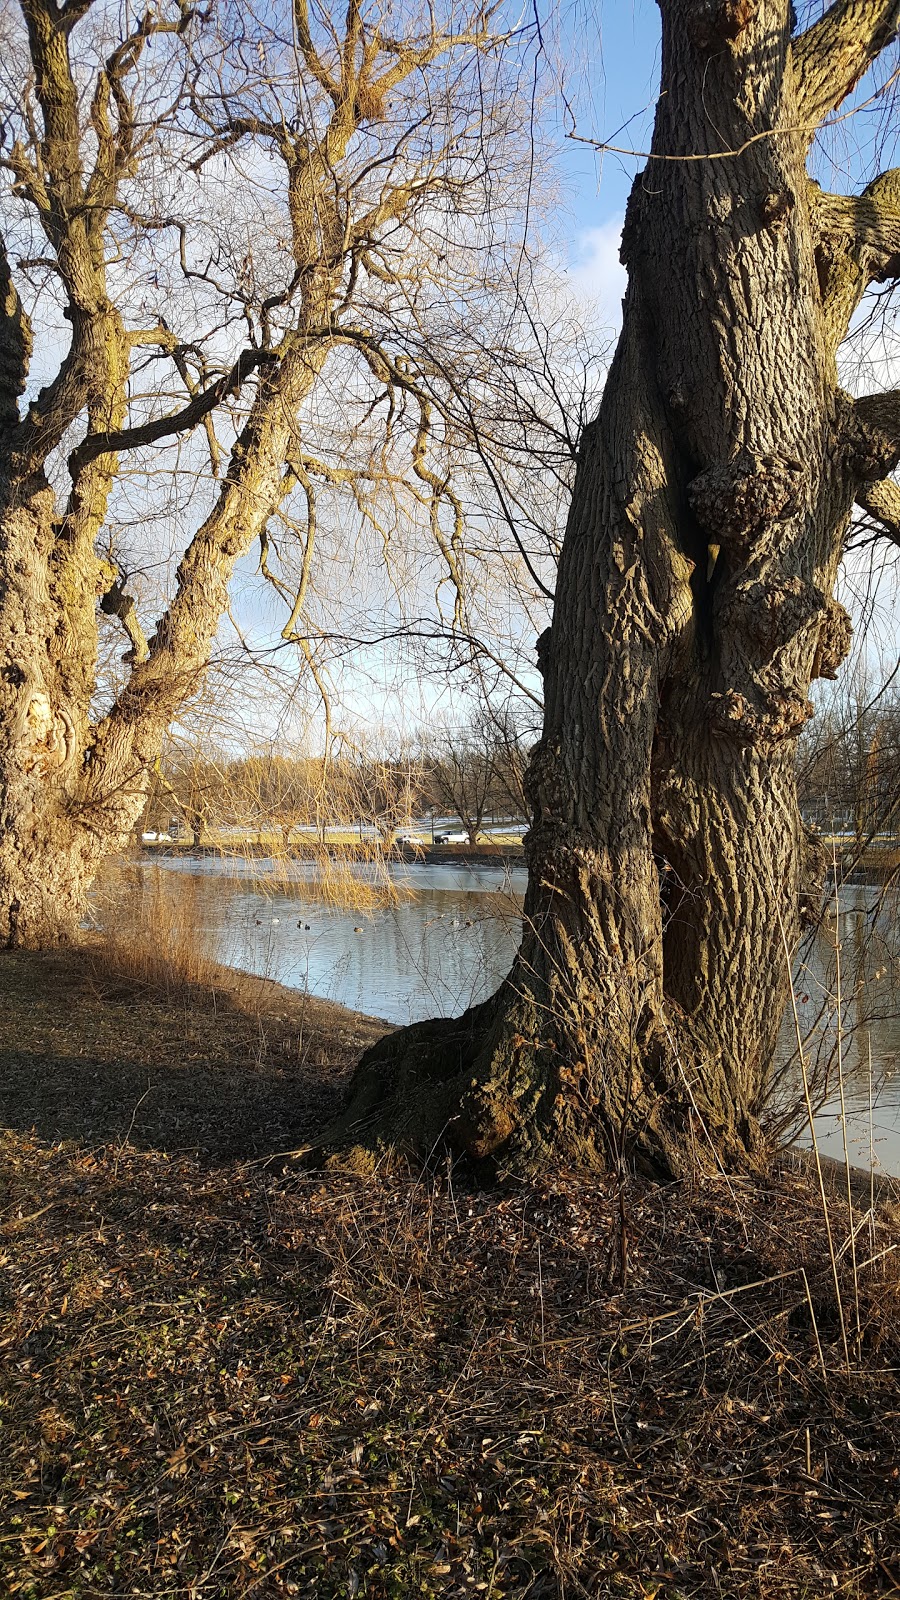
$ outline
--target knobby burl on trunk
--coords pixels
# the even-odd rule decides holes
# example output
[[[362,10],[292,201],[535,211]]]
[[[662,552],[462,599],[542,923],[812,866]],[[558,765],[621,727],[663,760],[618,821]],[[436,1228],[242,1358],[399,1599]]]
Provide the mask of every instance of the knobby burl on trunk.
[[[546,714],[527,780],[535,819],[525,842],[529,873],[521,948],[501,990],[458,1020],[421,1023],[385,1039],[361,1060],[344,1120],[354,1136],[398,1134],[426,1151],[444,1141],[475,1156],[529,1168],[548,1155],[675,1174],[691,1163],[743,1164],[752,1154],[806,898],[820,893],[821,868],[805,838],[795,791],[795,737],[811,713],[810,681],[835,674],[850,644],[850,622],[832,594],[855,497],[896,537],[894,485],[884,481],[900,459],[900,395],[853,400],[839,388],[835,354],[867,284],[900,271],[900,174],[886,173],[857,198],[824,195],[805,170],[815,126],[841,102],[897,31],[900,6],[865,0],[835,4],[819,23],[793,41],[789,0],[660,0],[663,28],[661,86],[650,158],[633,186],[621,243],[628,276],[622,333],[598,415],[582,442],[551,627],[539,645]]]

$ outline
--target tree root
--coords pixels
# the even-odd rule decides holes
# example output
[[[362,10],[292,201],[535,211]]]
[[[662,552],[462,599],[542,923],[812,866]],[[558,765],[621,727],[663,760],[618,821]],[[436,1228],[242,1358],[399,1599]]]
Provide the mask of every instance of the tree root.
[[[605,1171],[634,1171],[657,1181],[669,1181],[691,1171],[747,1171],[761,1142],[756,1120],[734,1107],[720,1063],[692,1060],[686,1027],[678,1018],[647,1018],[633,1036],[618,1036],[610,1027],[568,1016],[548,1027],[545,1012],[531,993],[516,986],[514,972],[491,999],[467,1011],[461,1018],[423,1021],[386,1036],[363,1055],[351,1081],[346,1107],[332,1134],[339,1142],[367,1146],[400,1145],[427,1161],[449,1149],[484,1167],[530,1174],[553,1162]]]

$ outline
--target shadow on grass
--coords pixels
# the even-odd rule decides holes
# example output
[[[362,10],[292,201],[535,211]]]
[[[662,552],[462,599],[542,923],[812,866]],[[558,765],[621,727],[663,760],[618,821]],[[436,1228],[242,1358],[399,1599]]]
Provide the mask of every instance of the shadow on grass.
[[[339,1109],[346,1079],[361,1051],[384,1032],[387,1025],[261,979],[246,978],[222,968],[215,985],[189,985],[167,992],[125,980],[104,968],[103,947],[95,943],[77,951],[49,954],[6,952],[0,958],[0,1125],[50,1141],[71,1140],[90,1146],[131,1143],[137,1149],[192,1150],[210,1160],[265,1155],[316,1140]]]

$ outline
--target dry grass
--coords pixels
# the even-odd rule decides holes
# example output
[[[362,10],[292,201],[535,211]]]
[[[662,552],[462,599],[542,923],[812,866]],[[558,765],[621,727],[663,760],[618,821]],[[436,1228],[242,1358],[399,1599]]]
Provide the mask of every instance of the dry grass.
[[[157,867],[145,868],[121,866],[106,873],[97,892],[93,912],[104,928],[104,939],[89,946],[97,976],[107,979],[113,977],[172,998],[199,989],[215,990],[222,970],[214,955],[214,937],[203,925],[200,884],[186,874],[174,886]]]
[[[222,966],[217,957],[220,934],[203,921],[209,904],[209,882],[190,873],[173,873],[153,864],[119,862],[106,869],[95,890],[92,907],[93,919],[103,935],[84,946],[85,963],[99,984],[117,980],[181,1005],[218,993],[225,984],[232,999],[241,990],[245,1007],[252,1010],[259,979]],[[273,858],[268,874],[242,873],[242,887],[264,896],[299,892],[304,903],[314,902],[332,908],[352,908],[363,916],[412,896],[411,891],[389,878],[386,859],[361,862],[356,858],[324,852],[315,858],[315,876],[298,879],[296,863],[286,857]]]
[[[300,892],[304,900],[314,900],[326,906],[373,912],[415,897],[413,888],[397,878],[395,869],[399,861],[421,861],[451,863],[479,861],[512,865],[522,860],[521,854],[504,843],[486,842],[473,847],[404,843],[364,839],[350,833],[329,835],[326,842],[310,835],[286,839],[273,834],[250,838],[204,836],[203,847],[152,845],[145,848],[143,859],[148,866],[155,856],[213,856],[225,864],[236,863],[243,883],[260,894]],[[111,884],[121,867],[116,867],[107,875]],[[264,870],[253,872],[254,863],[264,863]]]
[[[413,897],[413,891],[391,875],[391,852],[376,845],[359,846],[351,844],[342,848],[311,846],[303,857],[303,866],[313,863],[314,871],[311,877],[305,874],[302,879],[302,898],[335,909],[351,909],[369,913],[398,904]],[[298,888],[296,859],[288,854],[272,858],[272,872],[268,878],[253,882],[262,892],[275,888],[285,893]]]
[[[100,987],[83,961],[0,957],[6,1044],[0,1052],[3,1198],[0,1207],[0,1343],[7,1361],[0,1391],[0,1592],[36,1600],[135,1595],[207,1600],[288,1596],[516,1600],[646,1600],[805,1600],[899,1592],[898,1225],[889,1209],[859,1232],[860,1359],[846,1373],[820,1196],[803,1175],[646,1190],[557,1171],[540,1183],[474,1188],[462,1170],[417,1174],[398,1162],[307,1170],[269,1156],[324,1124],[367,1025],[334,1008],[297,1011],[301,999],[260,984],[255,1010],[217,995],[189,1013],[114,979]],[[843,1201],[832,1212],[841,1294],[853,1295]],[[148,1076],[156,1091],[134,1104]],[[267,1045],[253,1056],[261,1019]]]
[[[140,1148],[173,1152],[191,1150],[207,1161],[253,1156],[297,1146],[327,1122],[339,1105],[347,1071],[362,1049],[386,1031],[386,1025],[263,979],[216,967],[212,985],[188,984],[178,990],[170,977],[159,990],[128,976],[107,957],[108,943],[92,937],[80,951],[42,956],[5,952],[0,955],[0,1126],[44,1140],[93,1148],[130,1142]]]
[[[377,1174],[277,1175],[242,1165],[225,1172],[130,1149],[79,1152],[18,1140],[5,1148],[10,1187],[4,1226],[11,1344],[16,1357],[5,1384],[4,1592],[45,1597],[69,1595],[574,1596],[860,1596],[892,1591],[900,1573],[896,1527],[898,1395],[890,1371],[897,1282],[879,1282],[867,1308],[868,1364],[842,1378],[828,1279],[815,1270],[816,1216],[804,1192],[756,1187],[734,1205],[728,1192],[628,1195],[633,1277],[624,1291],[605,1281],[618,1204],[605,1187],[559,1173],[545,1188],[473,1193],[457,1178]],[[827,1363],[823,1376],[785,1210],[807,1235],[812,1301]]]

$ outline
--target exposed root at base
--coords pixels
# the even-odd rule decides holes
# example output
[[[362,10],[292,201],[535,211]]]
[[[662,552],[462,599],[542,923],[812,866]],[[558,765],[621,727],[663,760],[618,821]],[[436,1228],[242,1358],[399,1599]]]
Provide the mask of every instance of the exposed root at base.
[[[756,1121],[731,1101],[720,1062],[698,1061],[681,1020],[648,1018],[638,1031],[624,1039],[594,1021],[568,1017],[550,1030],[543,1019],[547,1011],[510,978],[492,998],[457,1018],[420,1022],[387,1036],[363,1054],[351,1082],[346,1107],[332,1135],[342,1143],[367,1146],[401,1145],[427,1161],[448,1149],[493,1169],[533,1172],[552,1160],[600,1171],[630,1171],[664,1182],[694,1171],[746,1171],[754,1165],[761,1139]]]

